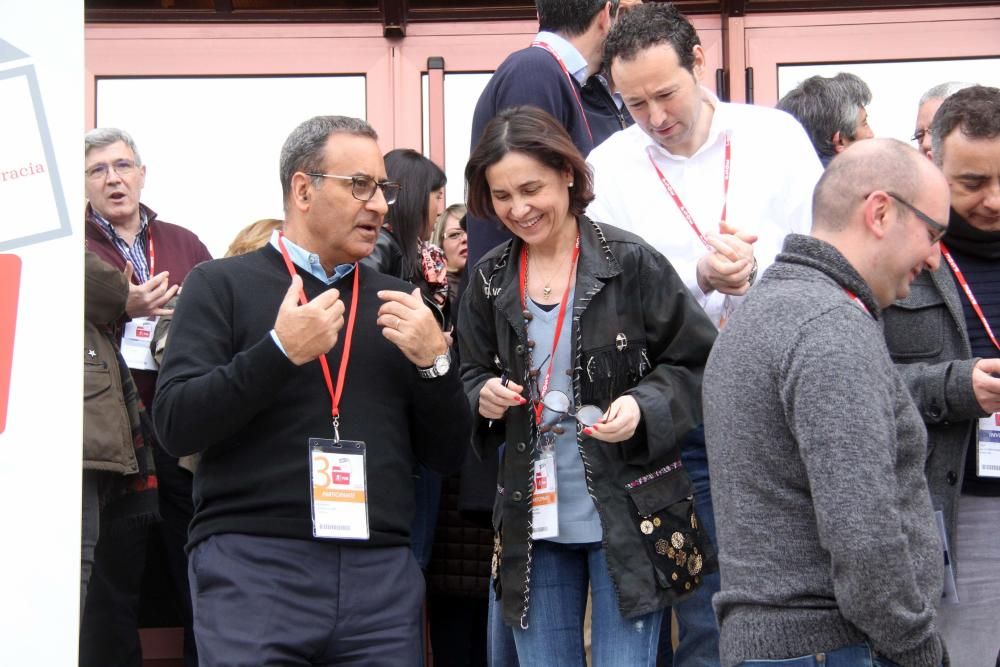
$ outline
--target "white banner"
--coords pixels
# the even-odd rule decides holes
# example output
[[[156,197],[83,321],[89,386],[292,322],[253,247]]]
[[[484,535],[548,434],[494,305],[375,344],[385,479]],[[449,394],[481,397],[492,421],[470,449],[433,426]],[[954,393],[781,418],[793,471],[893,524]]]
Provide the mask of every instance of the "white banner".
[[[83,71],[83,0],[50,0],[43,2],[0,0],[0,297],[0,503],[5,548],[0,574],[0,665],[76,665],[79,604],[82,358]]]

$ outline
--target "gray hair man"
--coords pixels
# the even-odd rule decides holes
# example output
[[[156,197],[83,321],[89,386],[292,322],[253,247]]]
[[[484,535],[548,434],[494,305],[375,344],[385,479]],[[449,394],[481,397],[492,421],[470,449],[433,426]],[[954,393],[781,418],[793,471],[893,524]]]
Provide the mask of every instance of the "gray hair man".
[[[854,74],[842,72],[833,77],[813,76],[806,79],[779,100],[777,108],[790,114],[800,122],[808,134],[817,154],[824,166],[853,142],[874,137],[868,122],[867,106],[871,103],[872,93],[866,83]]]
[[[958,91],[975,84],[954,81],[938,84],[928,90],[920,97],[915,125],[914,133],[911,139],[916,143],[921,152],[929,158],[932,158],[931,124],[936,112],[946,98]]]
[[[147,171],[132,136],[118,128],[96,128],[85,134],[85,243],[101,260],[128,275],[129,288],[124,316],[112,328],[144,406],[152,406],[158,367],[150,351],[150,342],[158,317],[172,313],[166,306],[193,267],[212,258],[206,247],[192,231],[160,219],[155,211],[140,201]],[[123,664],[140,654],[137,607],[145,563],[145,545],[150,529],[160,532],[166,571],[160,578],[168,582],[168,592],[180,611],[185,633],[185,665],[197,664],[184,544],[192,511],[190,473],[179,468],[177,460],[156,446],[152,446],[157,486],[142,484],[146,498],[157,496],[163,521],[152,528],[134,520],[120,530],[106,530],[98,544],[86,608],[81,623],[81,664]],[[138,494],[128,494],[102,508],[104,516],[120,516],[134,510],[140,503],[127,504]]]
[[[812,236],[789,235],[781,254],[722,331],[708,361],[704,383],[705,423],[718,528],[723,586],[714,603],[720,620],[722,665],[730,667],[743,662],[800,659],[802,664],[897,664],[912,667],[939,667],[945,650],[935,627],[935,608],[941,596],[943,576],[941,548],[924,473],[926,434],[920,414],[881,339],[880,311],[910,293],[910,285],[922,269],[935,269],[940,261],[938,241],[946,227],[949,197],[945,178],[915,150],[893,139],[875,139],[853,145],[833,160],[815,189]]]
[[[423,577],[408,546],[414,495],[412,471],[415,461],[446,475],[460,466],[472,424],[458,373],[436,320],[412,286],[358,263],[373,250],[388,205],[398,195],[399,185],[388,181],[374,130],[363,120],[325,115],[305,121],[285,140],[279,170],[287,222],[261,250],[201,265],[189,276],[173,322],[153,414],[164,447],[176,455],[203,453],[194,484],[195,513],[189,532],[196,633],[203,664],[251,665],[361,664],[410,666],[419,651]]]
[[[949,646],[953,664],[992,667],[1000,645],[1000,617],[995,613],[1000,587],[994,574],[1000,547],[1000,412],[1000,252],[1000,88],[972,86],[953,93],[942,102],[931,125],[934,158],[948,182],[951,195],[950,225],[940,248],[945,260],[937,270],[920,273],[910,296],[885,312],[885,337],[890,350],[926,424],[930,454],[926,468],[933,504],[942,513],[956,577],[958,604],[940,605],[940,628]]]

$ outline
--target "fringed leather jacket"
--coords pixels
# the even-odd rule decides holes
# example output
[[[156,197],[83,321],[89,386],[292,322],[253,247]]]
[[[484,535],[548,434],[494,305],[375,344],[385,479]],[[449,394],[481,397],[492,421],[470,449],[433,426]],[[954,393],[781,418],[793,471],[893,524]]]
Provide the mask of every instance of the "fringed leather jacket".
[[[690,482],[680,463],[679,441],[702,421],[701,384],[704,365],[716,335],[715,327],[689,293],[668,261],[636,235],[579,217],[580,249],[572,314],[573,400],[576,406],[592,403],[604,408],[623,393],[634,397],[643,415],[634,437],[622,443],[603,443],[577,433],[577,445],[603,529],[603,545],[623,617],[631,618],[666,607],[700,583],[699,572],[709,571],[715,560],[693,513]],[[463,381],[476,419],[472,444],[481,457],[493,456],[503,444],[494,513],[496,542],[493,560],[496,593],[502,600],[504,622],[526,628],[530,603],[532,542],[530,537],[535,428],[529,405],[509,409],[504,419],[492,422],[478,415],[478,397],[484,382],[505,372],[515,382],[528,387],[527,337],[517,284],[521,241],[516,238],[492,251],[472,270],[459,321]]]

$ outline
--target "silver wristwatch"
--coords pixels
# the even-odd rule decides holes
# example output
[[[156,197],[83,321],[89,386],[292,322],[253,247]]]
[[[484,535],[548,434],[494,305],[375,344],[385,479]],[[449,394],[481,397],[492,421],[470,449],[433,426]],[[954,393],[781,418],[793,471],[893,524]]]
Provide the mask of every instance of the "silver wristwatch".
[[[436,356],[431,366],[427,368],[417,368],[418,375],[424,379],[432,379],[441,377],[445,375],[449,372],[451,363],[450,358],[450,350],[444,354]]]

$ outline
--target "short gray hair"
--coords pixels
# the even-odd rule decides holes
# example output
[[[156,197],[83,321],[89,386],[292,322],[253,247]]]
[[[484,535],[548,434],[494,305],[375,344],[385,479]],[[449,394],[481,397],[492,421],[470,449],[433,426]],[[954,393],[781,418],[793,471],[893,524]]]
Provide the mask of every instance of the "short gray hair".
[[[836,232],[846,230],[854,213],[867,195],[876,190],[890,191],[911,202],[921,188],[920,165],[927,161],[917,150],[896,139],[882,138],[863,142],[857,145],[858,150],[853,146],[832,160],[815,187],[812,203],[813,228]]]
[[[944,99],[961,90],[976,85],[972,83],[954,81],[943,83],[936,85],[929,89],[920,97],[918,106],[921,106],[927,102],[936,99]]]
[[[788,92],[777,104],[777,108],[795,117],[805,129],[818,155],[826,165],[836,154],[832,140],[833,135],[838,132],[849,141],[855,140],[859,107],[865,107],[871,102],[872,94],[866,83],[854,74],[842,72],[831,78],[816,75],[803,81],[794,89]]]
[[[286,208],[291,189],[292,176],[297,172],[317,172],[322,170],[326,144],[330,135],[338,132],[370,138],[377,142],[378,136],[374,129],[365,121],[357,118],[342,116],[317,116],[303,122],[290,133],[281,150],[279,165],[279,173],[282,189],[283,201]],[[314,183],[320,180],[313,176]]]
[[[142,166],[141,157],[134,141],[128,133],[118,128],[95,128],[85,134],[85,156],[92,150],[106,147],[118,142],[122,142],[126,144],[133,153],[135,164]]]

